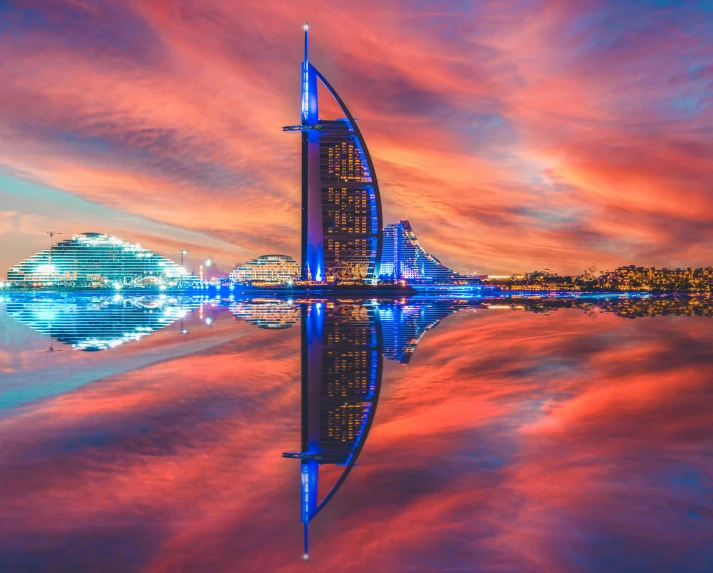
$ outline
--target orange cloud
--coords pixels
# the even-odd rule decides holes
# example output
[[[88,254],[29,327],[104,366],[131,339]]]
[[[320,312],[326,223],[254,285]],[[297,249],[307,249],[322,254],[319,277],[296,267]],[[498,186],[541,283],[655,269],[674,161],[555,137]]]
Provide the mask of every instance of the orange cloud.
[[[237,245],[240,255],[224,247],[216,254],[223,263],[275,249],[294,255],[299,251],[299,145],[279,128],[296,121],[299,96],[300,23],[308,16],[313,27],[313,61],[338,89],[361,122],[381,179],[387,221],[408,217],[429,249],[453,266],[494,273],[548,267],[574,273],[594,261],[603,267],[633,262],[662,265],[710,265],[711,142],[710,14],[692,7],[599,2],[483,2],[475,6],[408,6],[402,2],[331,6],[270,2],[244,6],[221,0],[199,2],[104,4],[26,2],[8,15],[13,27],[0,51],[0,69],[6,80],[0,88],[0,163],[23,176],[128,213],[137,214],[168,224],[167,230],[150,232],[156,243],[176,240],[182,228]]]

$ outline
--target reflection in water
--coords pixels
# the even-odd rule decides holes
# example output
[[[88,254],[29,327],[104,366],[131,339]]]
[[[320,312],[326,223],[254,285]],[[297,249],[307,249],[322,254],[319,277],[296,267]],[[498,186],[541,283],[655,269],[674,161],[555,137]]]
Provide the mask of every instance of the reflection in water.
[[[302,305],[302,447],[301,452],[285,452],[283,457],[301,459],[301,519],[304,525],[304,558],[309,559],[309,522],[324,508],[343,484],[353,468],[364,445],[376,411],[382,374],[382,340],[378,309],[375,304],[352,305],[321,301]],[[344,468],[330,491],[319,502],[319,469],[323,464],[335,464]]]
[[[383,356],[407,364],[424,334],[447,316],[468,305],[462,301],[426,300],[415,303],[387,301],[356,304],[352,302],[312,301],[296,303],[290,299],[251,299],[235,301],[208,301],[210,306],[200,305],[198,317],[202,322],[213,320],[205,315],[206,309],[226,305],[234,316],[248,323],[264,329],[286,329],[301,321],[302,357],[302,451],[295,453],[285,453],[284,457],[302,459],[301,515],[305,531],[305,557],[308,556],[308,524],[335,495],[353,468],[365,443],[375,412],[381,378]],[[116,295],[112,297],[77,296],[73,297],[16,299],[6,304],[6,311],[19,321],[76,349],[97,351],[116,347],[127,341],[137,340],[187,315],[199,303],[192,299]],[[326,464],[343,468],[339,479],[319,501],[319,467]],[[181,324],[181,333],[188,333]]]
[[[288,329],[299,322],[305,301],[275,298],[257,298],[241,300],[181,297],[129,295],[66,295],[16,296],[4,299],[4,308],[9,315],[24,324],[78,350],[97,351],[116,347],[128,341],[134,341],[186,317],[191,310],[198,307],[200,320],[209,324],[213,319],[203,317],[205,303],[217,308],[227,307],[235,317],[257,327],[272,330]],[[445,318],[463,309],[498,310],[516,310],[539,313],[568,308],[577,308],[587,313],[610,312],[625,318],[641,318],[649,316],[673,315],[713,317],[713,299],[709,297],[581,296],[573,297],[515,297],[462,299],[441,297],[432,298],[419,296],[408,299],[372,301],[378,316],[383,340],[382,350],[385,357],[405,364],[409,362],[423,336]],[[181,324],[181,333],[188,333]],[[355,303],[344,300],[342,304]]]
[[[250,300],[244,300],[230,304],[230,310],[236,317],[261,328],[270,329],[282,329],[289,328],[295,324],[300,320],[300,307],[294,304],[291,299],[254,299]]]
[[[67,296],[15,297],[5,302],[4,306],[7,313],[20,322],[58,341],[69,345],[78,350],[89,351],[98,351],[116,347],[126,342],[138,340],[186,316],[198,303],[181,297],[153,296],[123,296],[118,294],[112,297],[102,296]],[[55,349],[50,345],[50,352]]]
[[[187,336],[158,336],[102,353],[33,354],[39,338],[0,317],[0,342],[0,389],[26,386],[29,378],[54,381],[62,367],[97,384],[77,382],[0,412],[0,571],[144,572],[201,571],[296,573],[304,569],[294,548],[302,544],[296,503],[319,548],[310,564],[311,571],[516,571],[526,573],[588,571],[700,572],[710,570],[712,507],[710,503],[713,337],[710,299],[617,298],[452,300],[415,298],[401,301],[210,301],[185,316]],[[403,367],[385,362],[382,388],[379,353],[407,363],[417,343],[419,356]],[[300,358],[302,362],[302,440],[297,432]],[[290,323],[296,315],[299,329],[251,328]],[[442,318],[461,309],[476,311],[460,313],[432,328]],[[82,303],[67,297],[56,305]]]
[[[610,312],[625,318],[638,318],[673,315],[682,316],[694,316],[713,317],[713,299],[710,295],[693,297],[685,296],[584,296],[573,298],[548,298],[519,301],[521,305],[525,303],[525,310],[539,312],[564,308],[578,308],[588,312],[597,309],[603,312]]]
[[[443,319],[467,305],[456,301],[446,300],[425,300],[423,301],[383,305],[379,310],[384,342],[384,354],[387,358],[396,360],[401,363],[409,362],[418,344],[427,331],[434,327]]]

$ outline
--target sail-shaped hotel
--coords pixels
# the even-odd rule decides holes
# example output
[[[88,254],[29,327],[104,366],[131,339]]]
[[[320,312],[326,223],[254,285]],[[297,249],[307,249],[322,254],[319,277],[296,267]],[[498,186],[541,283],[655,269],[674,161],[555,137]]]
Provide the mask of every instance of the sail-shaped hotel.
[[[302,279],[322,282],[337,279],[341,281],[372,281],[378,278],[382,244],[383,223],[379,188],[373,164],[363,137],[353,116],[335,90],[318,70],[309,62],[308,53],[309,26],[305,24],[304,60],[302,64],[302,104],[300,125],[284,127],[284,131],[301,131],[302,144]],[[318,82],[322,84],[335,100],[345,117],[331,120],[320,119],[318,101]]]

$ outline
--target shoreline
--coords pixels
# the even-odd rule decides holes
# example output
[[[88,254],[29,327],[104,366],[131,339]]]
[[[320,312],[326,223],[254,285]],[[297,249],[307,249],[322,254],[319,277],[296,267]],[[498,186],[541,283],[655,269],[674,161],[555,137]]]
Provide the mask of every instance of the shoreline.
[[[342,295],[368,298],[381,297],[431,297],[435,298],[446,297],[465,298],[562,297],[581,298],[605,296],[632,297],[688,297],[713,296],[713,291],[609,291],[599,290],[595,291],[551,290],[513,290],[482,288],[443,290],[418,290],[410,288],[382,288],[364,289],[342,288],[242,288],[214,287],[199,289],[175,289],[163,291],[152,289],[93,289],[87,288],[65,289],[1,289],[0,295],[64,295],[107,296],[112,295],[179,296],[188,296],[203,297],[212,295],[289,297],[310,295],[319,296],[337,296]]]

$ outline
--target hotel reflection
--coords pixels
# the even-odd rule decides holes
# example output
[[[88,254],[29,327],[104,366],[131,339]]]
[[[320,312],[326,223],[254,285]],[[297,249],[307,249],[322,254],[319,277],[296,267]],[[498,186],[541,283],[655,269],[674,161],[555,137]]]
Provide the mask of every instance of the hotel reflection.
[[[292,415],[301,417],[301,443],[293,445],[298,450],[284,453],[284,457],[299,461],[299,472],[295,470],[295,502],[299,503],[305,538],[304,555],[309,553],[309,524],[329,503],[345,484],[365,445],[376,414],[382,380],[383,360],[390,359],[403,364],[410,362],[422,337],[447,317],[464,309],[477,309],[492,314],[496,308],[513,311],[545,312],[577,308],[585,312],[595,309],[631,319],[662,314],[713,316],[713,302],[709,299],[568,299],[518,299],[517,304],[490,305],[458,300],[412,298],[408,300],[388,301],[256,299],[202,301],[177,297],[43,295],[1,298],[0,306],[9,316],[77,350],[91,351],[108,350],[129,341],[137,341],[150,333],[180,320],[180,332],[185,333],[183,321],[198,320],[207,324],[228,309],[234,317],[258,328],[280,330],[299,325],[301,350],[301,407]],[[320,469],[326,465],[338,468],[338,477],[329,471],[329,485]]]
[[[301,460],[301,519],[304,525],[304,558],[309,557],[309,524],[322,510],[340,489],[355,465],[365,443],[374,417],[380,389],[382,372],[382,338],[377,304],[343,304],[321,301],[302,305],[301,339],[302,349],[302,400],[301,413],[302,427],[301,450],[297,452],[285,452],[284,457]],[[325,493],[320,492],[320,466],[331,463],[344,468],[333,486]]]

